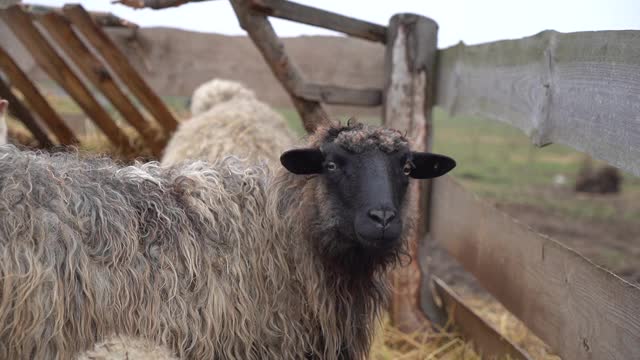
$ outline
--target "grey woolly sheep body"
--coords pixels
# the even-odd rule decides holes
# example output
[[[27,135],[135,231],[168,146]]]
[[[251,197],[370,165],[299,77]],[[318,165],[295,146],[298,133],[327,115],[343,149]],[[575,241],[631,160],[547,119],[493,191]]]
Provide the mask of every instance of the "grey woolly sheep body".
[[[279,155],[294,144],[294,137],[283,117],[268,106],[257,99],[252,91],[238,83],[226,80],[215,79],[200,86],[194,93],[192,100],[192,118],[182,123],[174,134],[166,147],[162,161],[162,165],[173,165],[186,160],[203,160],[213,162],[225,156],[232,155],[247,159],[253,162],[265,160],[272,164],[277,164]]]
[[[105,158],[82,159],[69,153],[45,154],[18,150],[10,145],[0,146],[0,359],[70,359],[113,337],[141,339],[168,348],[180,359],[364,359],[368,354],[375,322],[387,296],[386,269],[396,263],[400,248],[378,259],[376,267],[366,265],[372,259],[349,250],[358,259],[346,258],[337,263],[328,254],[347,245],[335,239],[337,214],[327,202],[327,189],[321,176],[298,176],[281,169],[274,177],[265,165],[246,165],[232,157],[211,164],[199,161],[166,168],[154,163],[122,167]],[[359,127],[321,129],[308,140],[316,148],[330,140],[356,154],[374,148],[388,154],[407,143],[397,132]],[[350,266],[348,272],[335,264]]]

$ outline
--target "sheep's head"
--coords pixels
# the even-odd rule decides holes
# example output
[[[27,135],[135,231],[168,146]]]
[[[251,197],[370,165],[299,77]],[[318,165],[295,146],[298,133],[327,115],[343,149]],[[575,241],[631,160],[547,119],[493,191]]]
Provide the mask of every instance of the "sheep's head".
[[[370,127],[359,124],[323,129],[311,139],[311,147],[286,151],[281,157],[281,162],[286,169],[294,174],[307,175],[315,174],[320,178],[326,203],[322,207],[318,216],[331,217],[330,221],[320,221],[331,225],[332,229],[326,230],[339,233],[340,244],[323,244],[324,248],[334,252],[354,251],[363,255],[393,253],[400,249],[403,230],[403,211],[410,178],[417,179],[428,179],[443,175],[455,167],[455,160],[445,156],[423,152],[411,151],[405,137],[396,130]]]

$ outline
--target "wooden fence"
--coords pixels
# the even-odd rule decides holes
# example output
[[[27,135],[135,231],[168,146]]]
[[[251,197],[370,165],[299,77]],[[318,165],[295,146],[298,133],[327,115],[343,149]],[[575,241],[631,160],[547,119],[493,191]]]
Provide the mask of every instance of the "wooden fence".
[[[127,154],[134,153],[131,139],[100,104],[90,89],[94,88],[106,98],[136,132],[153,154],[158,156],[177,125],[177,121],[160,98],[156,95],[103,31],[100,26],[122,26],[133,27],[134,25],[107,13],[89,13],[79,5],[68,5],[61,9],[38,6],[25,6],[16,5],[0,11],[0,16],[46,74],[65,90],[96,125],[118,149]],[[7,51],[0,46],[0,69],[7,79],[0,78],[0,96],[11,100],[10,110],[32,133],[41,146],[48,147],[55,144],[66,145],[79,145],[79,140]],[[156,131],[126,90],[140,102],[159,125]],[[39,125],[44,123],[57,140],[51,139],[49,133]],[[24,103],[20,98],[12,89],[16,89],[23,95]],[[42,122],[37,122],[30,109],[36,113]]]
[[[445,50],[436,50],[437,24],[426,17],[409,14],[396,14],[385,27],[287,1],[273,0],[230,0],[241,23],[291,97],[309,132],[327,119],[321,103],[369,106],[382,105],[384,124],[408,132],[413,146],[422,150],[431,148],[431,108],[438,104],[453,114],[475,115],[506,122],[526,132],[536,146],[543,146],[555,142],[567,145],[613,164],[636,175],[640,175],[640,31],[609,31],[563,34],[550,30],[529,38],[472,46],[459,45]],[[414,262],[393,274],[394,293],[390,313],[394,322],[407,331],[417,328],[424,318],[443,318],[432,312],[432,293],[445,310],[458,308],[453,317],[486,357],[507,354],[516,359],[529,359],[528,355],[508,341],[470,309],[444,282],[421,270],[419,250],[426,240],[439,242],[508,309],[564,359],[640,359],[640,288],[597,266],[576,252],[554,240],[539,234],[476,198],[447,176],[427,186],[411,188],[417,201],[409,206],[420,215],[420,224],[410,238],[410,251]],[[352,36],[386,44],[385,89],[356,89],[324,84],[308,84],[284,50],[268,20],[269,15],[333,30]]]

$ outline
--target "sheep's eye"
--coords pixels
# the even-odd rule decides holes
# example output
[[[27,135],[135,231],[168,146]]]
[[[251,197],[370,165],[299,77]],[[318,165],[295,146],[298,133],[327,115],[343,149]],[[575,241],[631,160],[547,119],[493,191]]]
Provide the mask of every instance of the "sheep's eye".
[[[335,162],[328,162],[326,166],[327,170],[330,171],[335,171],[337,168],[337,166]]]
[[[409,176],[413,168],[413,166],[411,162],[409,161],[407,161],[403,167],[403,173],[407,176]]]

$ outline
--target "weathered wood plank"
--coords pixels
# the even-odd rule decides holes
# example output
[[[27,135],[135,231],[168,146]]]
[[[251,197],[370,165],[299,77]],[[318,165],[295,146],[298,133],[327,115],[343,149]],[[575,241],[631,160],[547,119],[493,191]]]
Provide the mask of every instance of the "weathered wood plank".
[[[453,290],[448,287],[444,281],[436,277],[433,277],[434,288],[447,313],[457,326],[462,336],[467,340],[471,341],[476,351],[481,354],[483,359],[501,359],[508,355],[510,359],[519,360],[527,360],[531,359],[524,351],[500,334],[499,331],[473,311]]]
[[[80,143],[71,130],[50,105],[45,98],[18,65],[2,47],[0,47],[0,67],[10,80],[11,84],[17,88],[24,96],[26,101],[31,107],[47,125],[49,129],[56,137],[60,144],[65,145],[76,145]]]
[[[304,127],[307,132],[312,133],[317,127],[329,124],[329,118],[324,108],[318,101],[308,100],[295,94],[297,89],[303,88],[305,83],[298,68],[286,54],[284,46],[276,34],[268,20],[264,15],[254,13],[249,8],[250,0],[230,0],[242,28],[246,31],[262,55],[274,74],[289,94],[295,107],[302,118]]]
[[[384,43],[387,40],[386,35],[386,27],[376,24],[312,7],[289,1],[277,0],[251,0],[251,8],[270,16],[289,20],[336,31],[355,37]]]
[[[432,81],[435,61],[437,38],[437,24],[432,20],[415,14],[397,14],[392,17],[389,25],[385,61],[385,79],[383,113],[383,124],[407,133],[413,149],[423,151],[430,147],[432,98],[434,82]],[[427,182],[413,181],[408,190],[412,200],[408,205],[407,212],[416,215],[417,222],[408,235],[408,250],[412,260],[408,265],[395,270],[391,278],[393,289],[390,316],[393,323],[404,331],[412,331],[420,328],[425,318],[420,305],[420,294],[421,272],[417,262],[418,242],[424,237],[426,229],[426,196]]]
[[[141,136],[143,140],[156,156],[160,155],[165,145],[165,141],[157,141],[155,132],[141,113],[118,86],[106,67],[99,61],[76,34],[67,20],[57,13],[50,12],[44,15],[40,15],[38,19],[45,29],[57,42],[60,48],[64,50],[91,83],[105,95],[128,123],[132,125]]]
[[[453,114],[481,116],[502,121],[518,127],[530,136],[535,144],[541,146],[554,142],[567,145],[640,176],[640,82],[640,31],[613,31],[562,33],[547,31],[534,36],[518,40],[502,41],[474,46],[459,45],[439,52],[437,103],[447,109]]]
[[[99,25],[105,27],[124,27],[132,29],[135,29],[139,27],[138,25],[114,15],[114,14],[107,12],[99,12],[93,11],[89,13],[92,19]],[[29,4],[22,7],[30,14],[36,16],[46,14],[52,12],[62,14],[62,9],[57,7],[53,7],[41,5],[37,5]]]
[[[32,22],[30,16],[19,6],[13,6],[0,12],[2,18],[9,26],[17,37],[31,54],[40,67],[68,93],[114,144],[127,153],[132,150],[126,135],[116,125],[76,74],[72,71],[62,58],[47,41]]]
[[[308,84],[303,84],[294,90],[296,95],[306,99],[325,103],[329,104],[344,105],[371,106],[378,106],[382,104],[382,90],[373,88],[356,89],[330,85]]]
[[[4,99],[9,101],[9,112],[24,124],[38,142],[40,146],[45,148],[53,146],[53,142],[49,138],[45,131],[40,126],[26,107],[12,92],[9,85],[4,82],[0,76],[0,98]]]
[[[112,1],[112,3],[118,3],[135,9],[150,8],[156,10],[172,7],[177,7],[189,3],[193,2],[212,1],[210,0],[118,0],[116,1]]]
[[[71,21],[74,26],[98,52],[113,71],[128,87],[131,92],[146,108],[166,131],[167,138],[177,127],[178,122],[164,103],[150,87],[133,67],[108,36],[94,23],[85,9],[80,5],[64,5],[63,12],[66,17]]]
[[[444,246],[488,290],[510,311],[519,318],[564,359],[640,359],[640,288],[595,265],[577,253],[554,240],[536,233],[491,206],[480,201],[447,176],[435,180],[433,184],[430,231],[433,238]]]

